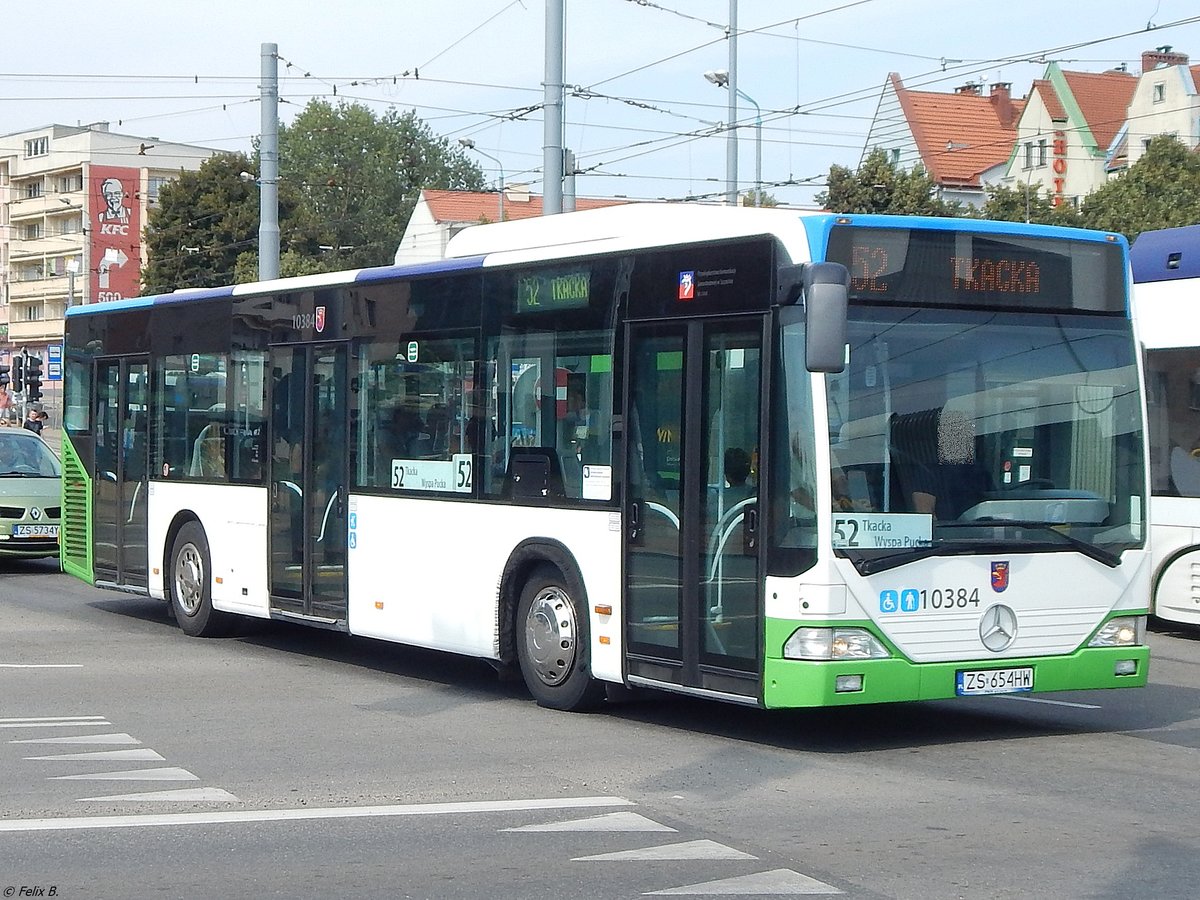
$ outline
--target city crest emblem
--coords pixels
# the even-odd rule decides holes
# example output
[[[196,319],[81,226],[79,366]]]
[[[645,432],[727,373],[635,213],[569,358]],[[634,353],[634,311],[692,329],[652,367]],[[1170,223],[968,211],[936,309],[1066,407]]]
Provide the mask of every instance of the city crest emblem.
[[[991,585],[994,591],[998,593],[1005,591],[1009,583],[1010,563],[1007,561],[994,561],[991,565]]]
[[[314,320],[315,330],[319,333],[323,332],[325,326],[326,312],[326,307],[322,306],[317,306],[315,309],[315,313]]]

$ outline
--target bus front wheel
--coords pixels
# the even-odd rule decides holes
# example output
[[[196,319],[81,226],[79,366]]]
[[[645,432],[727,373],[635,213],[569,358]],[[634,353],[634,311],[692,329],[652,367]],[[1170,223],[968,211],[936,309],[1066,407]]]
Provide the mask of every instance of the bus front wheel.
[[[542,565],[535,568],[523,587],[517,611],[517,651],[523,678],[535,700],[542,706],[564,710],[583,710],[595,707],[604,696],[603,685],[591,677],[589,656],[590,640],[586,610],[580,610],[576,597],[583,595],[554,566]]]
[[[204,637],[224,634],[229,624],[229,616],[213,608],[211,600],[211,571],[209,550],[204,530],[197,522],[188,522],[179,531],[172,546],[168,576],[172,611],[181,629],[189,636]]]

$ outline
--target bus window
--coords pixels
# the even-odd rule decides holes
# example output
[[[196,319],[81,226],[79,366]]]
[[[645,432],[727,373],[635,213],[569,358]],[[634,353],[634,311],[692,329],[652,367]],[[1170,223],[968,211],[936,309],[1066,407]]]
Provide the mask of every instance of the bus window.
[[[552,469],[550,480],[565,498],[609,501],[612,497],[612,366],[610,330],[561,334],[533,332],[506,335],[494,344],[491,354],[498,374],[491,382],[488,415],[491,423],[485,491],[496,496],[507,493],[514,455],[527,456],[526,449],[546,450],[537,457]]]
[[[398,341],[372,341],[361,345],[358,366],[360,394],[356,423],[357,481],[359,486],[403,490],[455,490],[439,473],[456,459],[477,453],[478,429],[475,340],[471,338],[425,339],[407,337]],[[422,473],[425,477],[405,478],[404,473]]]
[[[154,471],[163,479],[225,479],[227,451],[224,428],[226,418],[225,391],[228,364],[226,356],[215,354],[194,354],[162,357],[155,376],[157,393],[160,399],[155,425]]]

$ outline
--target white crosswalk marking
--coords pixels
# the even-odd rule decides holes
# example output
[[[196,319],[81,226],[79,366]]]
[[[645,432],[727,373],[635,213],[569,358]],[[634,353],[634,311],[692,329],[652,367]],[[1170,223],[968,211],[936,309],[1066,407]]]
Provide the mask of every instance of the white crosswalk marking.
[[[28,757],[23,758],[28,761],[49,760],[76,761],[114,761],[118,760],[137,761],[165,761],[165,758],[152,749],[146,748],[139,749],[87,752]]]
[[[716,860],[751,860],[757,857],[710,840],[697,840],[688,842],[594,855],[575,858],[571,861],[659,860],[699,860],[703,859]]]
[[[838,889],[805,875],[786,869],[778,869],[765,872],[644,893],[646,896],[669,895],[718,896],[746,895],[765,896],[832,895],[844,893]]]
[[[675,832],[676,829],[666,826],[633,812],[616,812],[608,814],[576,820],[532,825],[503,829],[503,832],[529,833],[534,832]]]
[[[239,802],[239,798],[223,789],[213,788],[195,788],[131,794],[79,798],[79,802],[96,801],[178,802]]]
[[[13,744],[68,744],[125,745],[141,744],[140,741],[125,733],[90,735],[46,738],[15,739],[7,742]]]
[[[157,781],[177,781],[200,780],[197,776],[183,768],[175,767],[162,767],[157,768],[88,774],[55,776],[50,780],[134,780]]]
[[[76,727],[97,725],[110,726],[112,723],[102,716],[67,716],[63,717],[16,717],[0,718],[0,728],[60,727]]]

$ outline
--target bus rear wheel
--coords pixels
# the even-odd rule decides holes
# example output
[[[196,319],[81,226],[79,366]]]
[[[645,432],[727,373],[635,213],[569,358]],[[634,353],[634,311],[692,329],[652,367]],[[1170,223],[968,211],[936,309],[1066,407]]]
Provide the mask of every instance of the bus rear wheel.
[[[191,637],[206,637],[226,634],[232,617],[213,608],[211,600],[211,570],[209,550],[204,529],[196,522],[188,522],[179,531],[172,546],[169,568],[167,574],[172,611],[182,631]]]
[[[523,588],[517,611],[517,653],[522,674],[528,688],[539,705],[560,710],[582,710],[594,708],[604,696],[604,686],[590,675],[590,638],[586,610],[581,611],[576,598],[583,594],[553,566],[543,565],[534,569]]]

